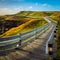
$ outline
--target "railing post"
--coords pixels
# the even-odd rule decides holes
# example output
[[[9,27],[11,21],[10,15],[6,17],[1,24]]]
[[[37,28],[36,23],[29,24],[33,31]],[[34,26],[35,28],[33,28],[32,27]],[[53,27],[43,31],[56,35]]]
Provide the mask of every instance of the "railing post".
[[[20,36],[19,39],[20,37],[19,45],[20,47],[22,42],[21,37],[21,32],[19,36]]]
[[[48,45],[49,56],[49,60],[52,60],[53,58],[53,45],[54,44],[50,43]]]
[[[52,46],[53,48],[53,44],[51,43],[48,44],[49,55],[52,55],[53,51]]]
[[[36,27],[35,35],[35,39],[37,39],[37,29]]]
[[[21,34],[18,34],[18,35],[20,39],[18,45],[17,43],[17,48],[15,49],[19,49],[20,45],[21,47],[21,41],[22,43],[21,38]]]

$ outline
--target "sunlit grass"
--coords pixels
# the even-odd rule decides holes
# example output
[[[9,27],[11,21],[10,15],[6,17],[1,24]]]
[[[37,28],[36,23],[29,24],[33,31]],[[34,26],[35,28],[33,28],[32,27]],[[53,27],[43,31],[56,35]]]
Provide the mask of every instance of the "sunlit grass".
[[[17,27],[11,29],[1,35],[0,36],[1,37],[11,36],[25,32],[32,30],[35,28],[39,27],[47,23],[43,18],[39,19],[32,19],[27,22],[25,22],[25,23],[20,25]]]

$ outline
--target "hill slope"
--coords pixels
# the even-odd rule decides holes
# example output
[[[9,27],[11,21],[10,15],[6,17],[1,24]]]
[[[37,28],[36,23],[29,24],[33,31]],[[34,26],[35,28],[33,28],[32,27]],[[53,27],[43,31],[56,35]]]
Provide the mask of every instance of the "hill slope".
[[[46,20],[45,22],[44,19],[40,18],[42,19],[33,19],[29,18],[32,20],[29,20],[29,21],[22,24],[17,27],[11,29],[1,35],[0,36],[1,37],[10,36],[15,35],[22,32],[26,32],[31,30],[40,26],[46,24]],[[42,24],[41,23],[42,20]]]

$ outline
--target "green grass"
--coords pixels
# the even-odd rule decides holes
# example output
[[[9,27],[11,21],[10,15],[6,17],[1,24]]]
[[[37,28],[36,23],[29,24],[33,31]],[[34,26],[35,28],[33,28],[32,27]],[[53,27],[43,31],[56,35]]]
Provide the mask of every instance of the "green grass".
[[[37,16],[36,17],[40,16],[44,16],[45,14],[46,13],[42,12],[37,11],[39,12],[33,11],[22,11],[14,15],[19,16],[35,16],[33,17]]]
[[[21,33],[29,31],[39,27],[42,26],[47,23],[46,21],[42,20],[43,21],[38,20],[34,22],[33,22],[25,27],[21,32]]]
[[[9,30],[1,35],[0,36],[0,37],[4,37],[11,36],[22,33],[27,32],[34,29],[39,27],[47,23],[43,18],[37,19],[33,19],[29,18],[31,19],[27,22],[22,24],[15,28],[13,28]]]

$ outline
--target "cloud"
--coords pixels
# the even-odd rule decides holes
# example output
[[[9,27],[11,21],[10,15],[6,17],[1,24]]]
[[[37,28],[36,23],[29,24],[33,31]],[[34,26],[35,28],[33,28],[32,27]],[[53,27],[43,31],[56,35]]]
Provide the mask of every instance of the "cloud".
[[[42,4],[42,6],[47,6],[47,4]]]
[[[24,6],[23,10],[26,11],[32,11],[34,7],[32,6],[28,6],[26,9]]]
[[[9,10],[6,8],[0,8],[0,15],[4,15],[6,14],[11,10]]]
[[[32,9],[34,7],[30,6],[29,9]]]
[[[40,7],[38,6],[45,7],[49,7],[50,5],[46,3],[42,4],[40,4],[36,2],[35,5],[35,6]]]
[[[42,11],[48,11],[52,10],[52,8],[53,6],[49,4],[45,3],[44,4],[40,4],[40,6],[39,10]]]
[[[43,7],[50,7],[50,5],[45,3],[40,5]]]
[[[15,8],[0,8],[0,15],[5,15],[14,14],[18,12],[23,10],[23,8],[21,7],[17,7]]]

